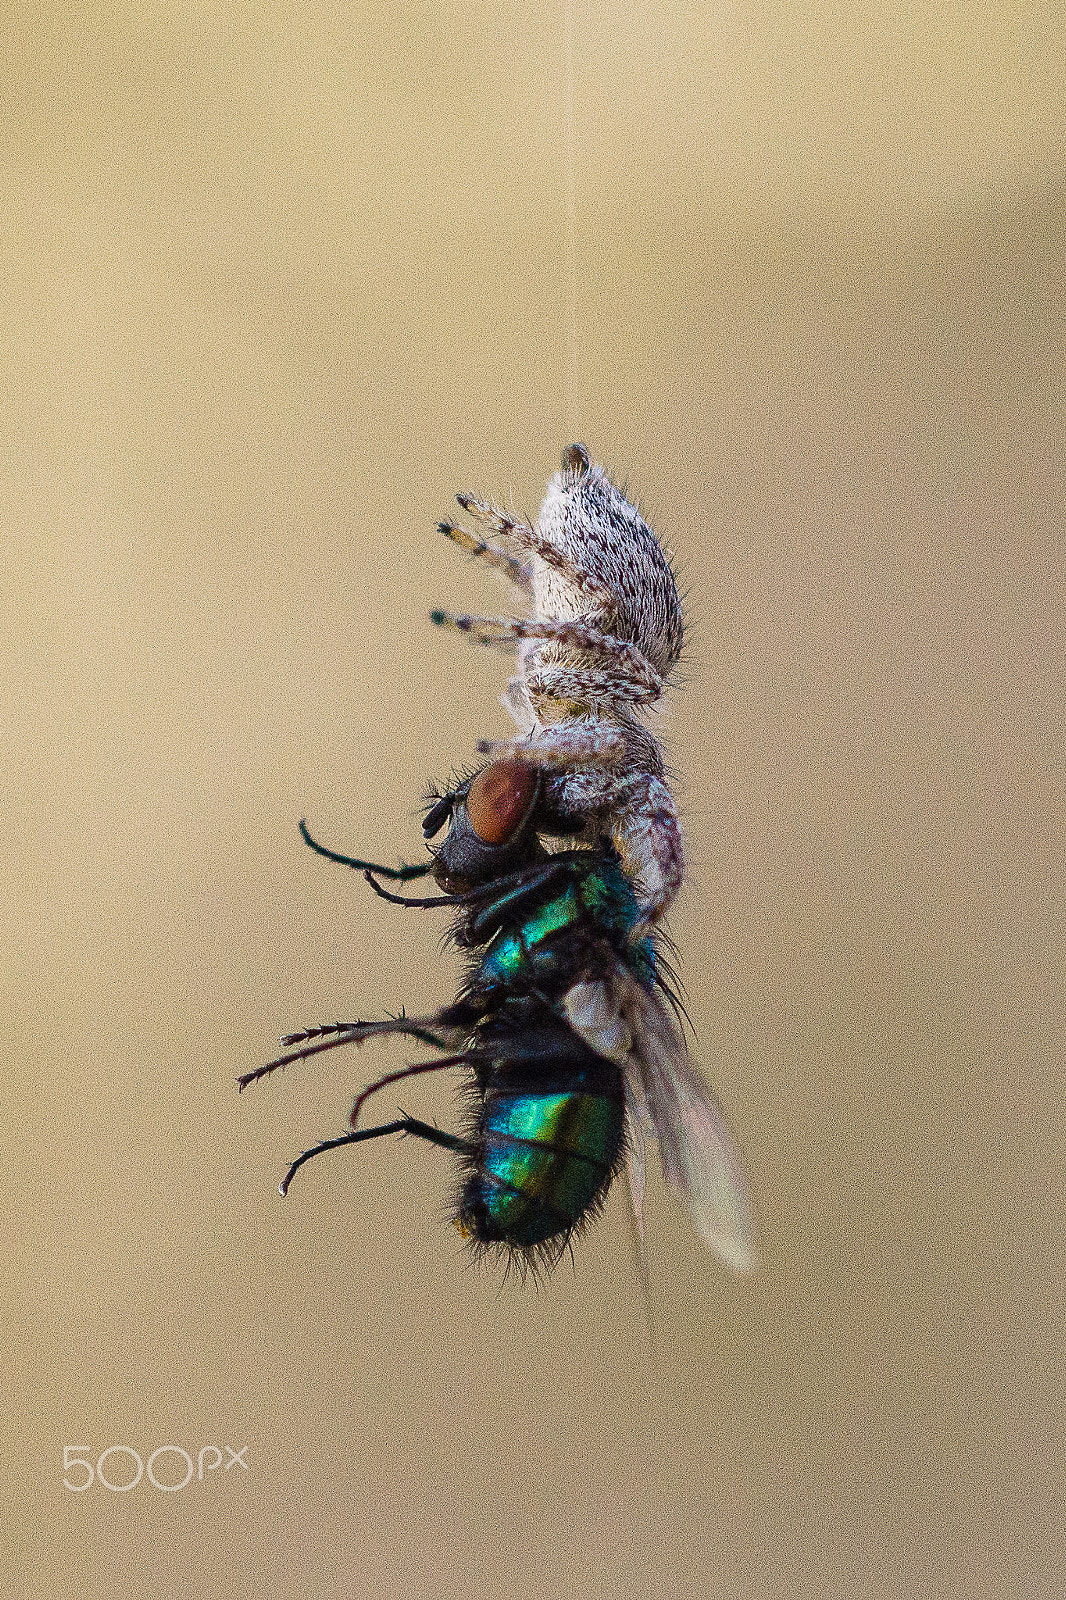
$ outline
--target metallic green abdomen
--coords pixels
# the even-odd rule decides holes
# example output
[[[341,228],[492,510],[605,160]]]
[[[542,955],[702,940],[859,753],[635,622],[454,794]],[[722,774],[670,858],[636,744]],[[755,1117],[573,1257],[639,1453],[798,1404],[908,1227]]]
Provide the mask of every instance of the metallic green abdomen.
[[[520,1247],[538,1244],[561,1232],[568,1233],[595,1201],[615,1170],[622,1138],[623,1106],[609,1098],[580,1094],[499,1096],[484,1121],[485,1147],[481,1170],[468,1186],[464,1200],[477,1214],[473,1230],[482,1240],[506,1240]]]
[[[467,1174],[456,1217],[462,1230],[484,1244],[504,1242],[521,1250],[568,1236],[581,1219],[594,1213],[621,1161],[624,1139],[625,1100],[621,1073],[615,1065],[596,1055],[570,1030],[542,1011],[538,1023],[520,1015],[499,1017],[484,1040],[477,1122],[470,1130]]]

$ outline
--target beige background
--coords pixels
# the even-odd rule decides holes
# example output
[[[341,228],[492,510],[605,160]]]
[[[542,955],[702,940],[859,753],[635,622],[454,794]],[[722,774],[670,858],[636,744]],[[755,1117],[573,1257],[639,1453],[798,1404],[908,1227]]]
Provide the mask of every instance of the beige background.
[[[1063,571],[1064,61],[1062,11],[1052,6],[594,6],[575,0],[576,382],[567,396],[562,10],[495,6],[6,8],[2,73],[4,752],[8,1414],[6,1596],[1046,1596],[1065,1589],[1063,1359]],[[299,843],[300,815],[339,848],[411,857],[421,790],[509,725],[496,700],[506,665],[428,627],[432,604],[499,610],[505,595],[434,533],[461,485],[531,510],[572,435],[624,476],[675,552],[690,595],[691,650],[666,728],[683,793],[693,879],[673,918],[702,1060],[747,1151],[760,1219],[763,1266],[750,1284],[724,1278],[655,1181],[647,1205],[660,1366],[650,1364],[621,1191],[569,1265],[537,1293],[469,1268],[442,1217],[449,1165],[441,1152],[394,1142],[322,1159],[280,1203],[275,1185],[293,1153],[342,1126],[354,1091],[403,1052],[338,1053],[237,1097],[234,1081],[295,1025],[445,1000],[458,970],[433,917],[391,911]],[[63,1488],[63,1446],[248,1446],[247,1464],[175,1492]],[[455,1113],[445,1081],[424,1079],[399,1102],[447,1124]]]

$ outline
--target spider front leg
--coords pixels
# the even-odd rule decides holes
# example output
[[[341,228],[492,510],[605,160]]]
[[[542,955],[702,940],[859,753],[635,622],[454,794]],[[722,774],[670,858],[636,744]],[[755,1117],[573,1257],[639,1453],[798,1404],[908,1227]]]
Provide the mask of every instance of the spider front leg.
[[[559,531],[548,532],[541,525],[515,519],[488,503],[480,501],[469,495],[459,494],[459,503],[480,521],[513,540],[518,548],[535,556],[558,577],[571,593],[585,598],[588,610],[611,611],[616,598],[610,585],[589,571],[586,555],[577,553]],[[590,459],[583,445],[575,444],[563,453],[563,480],[565,488],[572,489],[589,471]]]
[[[610,586],[593,577],[583,562],[578,561],[538,527],[524,525],[515,529],[516,539],[520,547],[539,557],[545,566],[555,572],[571,593],[582,597],[584,610],[611,611],[615,604],[615,596]]]
[[[583,768],[611,770],[621,767],[628,753],[625,739],[615,726],[585,718],[555,724],[543,730],[532,739],[525,738],[506,741],[478,740],[477,753],[497,759],[504,757],[514,758],[548,771],[570,771]],[[578,807],[581,812],[592,810],[586,804]],[[601,800],[598,809],[604,808]]]
[[[660,775],[640,773],[622,777],[618,772],[631,758],[631,749],[615,726],[590,719],[553,724],[529,740],[477,742],[478,753],[494,758],[515,758],[540,767],[553,776],[548,792],[551,808],[575,824],[573,831],[578,834],[584,826],[608,836],[619,855],[623,870],[635,887],[642,913],[642,921],[630,936],[638,940],[664,916],[684,881],[684,856],[678,813],[668,785]]]
[[[631,770],[628,776],[617,773],[618,765],[631,765],[633,752],[617,732],[601,724],[555,725],[525,747],[525,759],[562,769],[548,787],[549,800],[563,816],[584,819],[589,827],[607,835],[619,856],[622,870],[635,888],[643,918],[629,936],[639,941],[665,914],[684,882],[684,856],[679,819],[674,799],[666,780],[653,772]],[[554,735],[554,763],[535,753]],[[584,745],[584,760],[576,760],[576,751]],[[568,749],[574,759],[560,759]]]
[[[661,919],[681,888],[684,878],[684,856],[679,819],[674,799],[666,782],[658,776],[640,776],[629,780],[623,800],[611,827],[611,839],[620,856],[623,871],[637,885],[643,920],[630,934],[631,939],[641,939],[651,926]]]

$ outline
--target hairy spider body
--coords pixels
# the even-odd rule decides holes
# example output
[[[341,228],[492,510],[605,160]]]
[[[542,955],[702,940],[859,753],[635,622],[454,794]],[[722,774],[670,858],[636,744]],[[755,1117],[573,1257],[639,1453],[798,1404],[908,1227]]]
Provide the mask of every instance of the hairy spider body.
[[[642,915],[634,935],[662,917],[682,884],[684,861],[678,817],[660,744],[639,716],[658,701],[683,649],[684,631],[680,599],[669,560],[649,525],[580,444],[565,451],[561,471],[550,481],[536,524],[528,524],[467,493],[457,497],[464,511],[503,542],[495,544],[452,522],[439,525],[446,537],[509,576],[533,614],[528,618],[503,619],[433,612],[432,621],[465,632],[476,644],[517,649],[518,672],[509,682],[503,701],[525,736],[504,742],[479,741],[480,753],[528,762],[542,770],[544,780],[536,823],[545,831],[613,845],[638,895]]]

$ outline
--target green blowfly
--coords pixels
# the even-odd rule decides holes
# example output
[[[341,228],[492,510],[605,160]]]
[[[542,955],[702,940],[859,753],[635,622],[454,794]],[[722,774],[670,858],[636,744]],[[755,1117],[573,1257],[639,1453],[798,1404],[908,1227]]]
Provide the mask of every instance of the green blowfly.
[[[347,1131],[304,1152],[289,1168],[281,1193],[304,1162],[327,1150],[395,1134],[418,1138],[453,1153],[460,1173],[453,1213],[456,1226],[476,1251],[495,1250],[519,1268],[554,1265],[575,1235],[601,1210],[613,1178],[626,1166],[637,1224],[641,1227],[645,1137],[656,1138],[667,1185],[688,1209],[702,1238],[732,1270],[750,1271],[754,1257],[752,1219],[742,1168],[721,1112],[688,1055],[658,937],[649,930],[612,846],[549,851],[540,835],[552,831],[542,800],[542,779],[533,765],[511,758],[496,761],[434,801],[422,825],[427,842],[448,831],[425,863],[391,869],[326,850],[301,829],[317,852],[361,871],[382,898],[410,907],[443,906],[456,915],[451,938],[469,956],[466,975],[455,1001],[430,1015],[332,1024],[285,1037],[286,1054],[240,1079],[241,1089],[276,1069],[336,1047],[396,1033],[414,1040],[433,1054],[375,1080],[356,1097]],[[454,1134],[404,1114],[377,1125],[362,1126],[363,1107],[372,1095],[405,1077],[453,1067],[466,1070],[466,1124]],[[443,892],[424,899],[385,890],[379,879],[408,881],[430,874]]]

